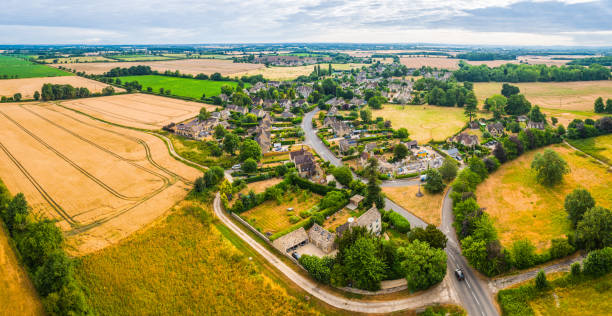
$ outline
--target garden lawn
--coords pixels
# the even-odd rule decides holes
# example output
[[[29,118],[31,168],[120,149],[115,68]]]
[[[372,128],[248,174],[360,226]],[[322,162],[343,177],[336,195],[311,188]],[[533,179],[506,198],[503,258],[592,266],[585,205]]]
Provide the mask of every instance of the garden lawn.
[[[19,58],[0,55],[0,79],[7,79],[20,78],[54,77],[57,76],[72,76],[73,74],[62,70],[44,65],[38,64]],[[3,77],[7,75],[7,78]]]
[[[416,197],[416,193],[418,192],[418,186],[406,186],[402,187],[382,187],[383,192],[389,199],[423,220],[429,224],[432,224],[438,226],[441,224],[441,206],[443,198],[443,193],[433,194],[428,193],[421,187],[421,191],[424,195],[421,197]]]
[[[565,82],[541,82],[519,83],[511,83],[518,86],[520,90],[532,104],[545,108],[584,111],[593,111],[594,102],[597,97],[610,98],[612,98],[612,81],[608,80],[602,81],[587,81]],[[486,98],[494,94],[500,94],[502,83],[490,82],[485,83],[474,83],[474,91],[481,105]]]
[[[510,162],[504,164],[486,180],[477,187],[476,194],[480,206],[484,207],[493,220],[498,231],[502,245],[509,248],[514,240],[526,238],[530,240],[539,251],[550,247],[550,239],[563,237],[572,230],[564,208],[565,197],[574,189],[580,187],[586,188],[593,196],[597,204],[607,208],[612,207],[612,174],[607,172],[606,168],[587,155],[569,148],[563,145],[553,145],[547,147],[559,153],[568,164],[571,172],[565,176],[562,183],[554,187],[547,187],[537,183],[535,174],[530,167],[536,153],[542,153],[546,148],[539,149],[529,152]]]
[[[223,225],[208,224],[214,217],[209,207],[199,204],[207,209],[201,213],[190,213],[177,208],[165,219],[117,244],[81,258],[76,270],[76,276],[88,289],[87,300],[97,315],[296,315],[317,314],[316,310],[298,296],[294,289],[285,288],[285,279],[280,281],[272,268],[240,242],[236,244]],[[195,202],[182,202],[186,205]]]
[[[460,108],[420,105],[407,105],[403,106],[399,105],[385,104],[381,110],[376,110],[372,109],[372,118],[381,117],[386,120],[390,120],[392,124],[392,128],[396,129],[404,127],[408,130],[411,139],[416,140],[420,143],[425,143],[431,140],[441,141],[451,136],[461,130],[465,125],[468,120],[463,113],[464,109]]]
[[[145,75],[141,76],[131,76],[119,77],[123,83],[127,82],[138,81],[142,86],[144,91],[146,91],[147,87],[151,87],[154,92],[158,92],[162,87],[166,90],[170,89],[172,95],[175,95],[200,99],[204,93],[207,97],[216,96],[221,93],[221,87],[225,85],[231,86],[235,88],[237,86],[237,82],[231,81],[222,81],[202,80],[187,78],[152,75]],[[249,88],[249,85],[245,83],[245,87]]]
[[[600,160],[612,165],[612,134],[601,136],[586,139],[568,140],[571,145]]]
[[[275,233],[290,227],[295,224],[290,222],[291,215],[302,218],[299,216],[300,212],[309,210],[319,203],[321,197],[306,190],[299,190],[296,192],[287,192],[284,196],[280,204],[273,200],[266,201],[258,206],[247,211],[240,215],[254,227],[264,233]],[[288,208],[293,208],[293,211],[288,211]]]

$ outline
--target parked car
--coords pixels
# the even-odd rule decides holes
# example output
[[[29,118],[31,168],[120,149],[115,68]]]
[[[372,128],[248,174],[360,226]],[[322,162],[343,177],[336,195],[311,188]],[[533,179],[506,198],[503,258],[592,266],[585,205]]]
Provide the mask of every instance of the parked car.
[[[465,277],[463,272],[461,268],[459,268],[455,270],[455,275],[459,281],[461,281],[465,280]]]
[[[236,170],[240,170],[241,168],[241,164],[237,164],[231,167],[233,168],[231,169]]]
[[[299,260],[300,256],[297,252],[294,252],[290,255],[293,255],[291,256],[297,260]]]
[[[420,180],[422,182],[426,182],[427,180],[427,175],[421,175]]]

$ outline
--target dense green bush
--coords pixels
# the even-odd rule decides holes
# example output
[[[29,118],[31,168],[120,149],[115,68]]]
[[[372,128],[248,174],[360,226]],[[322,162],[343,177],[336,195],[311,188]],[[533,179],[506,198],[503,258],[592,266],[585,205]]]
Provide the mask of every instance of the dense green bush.
[[[583,270],[584,274],[592,276],[599,276],[603,275],[612,271],[612,247],[608,247],[598,250],[591,251],[587,256],[583,263]]]
[[[399,214],[393,211],[390,211],[387,215],[389,221],[395,230],[396,230],[401,233],[408,233],[410,230],[410,222],[405,218]]]

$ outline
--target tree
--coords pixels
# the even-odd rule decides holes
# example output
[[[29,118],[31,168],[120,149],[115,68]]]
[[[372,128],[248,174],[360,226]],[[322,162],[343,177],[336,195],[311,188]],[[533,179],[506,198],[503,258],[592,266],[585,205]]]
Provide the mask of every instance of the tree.
[[[33,96],[35,100],[39,100],[40,98],[40,93],[37,91],[35,91],[33,95]]]
[[[605,247],[607,248],[592,251],[588,254],[583,263],[583,270],[584,274],[596,277],[602,276],[612,271],[612,247]]]
[[[250,139],[246,139],[240,146],[240,152],[239,157],[240,161],[244,161],[249,158],[253,158],[255,161],[259,161],[261,159],[262,155],[261,149],[259,145],[256,141]]]
[[[537,275],[535,281],[535,285],[536,289],[541,290],[542,290],[548,287],[548,282],[546,278],[545,272],[542,270],[540,270]]]
[[[47,219],[28,224],[25,230],[16,236],[16,243],[26,265],[30,267],[37,267],[43,265],[48,258],[50,254],[60,249],[64,239],[62,233],[56,225],[51,221]]]
[[[371,110],[370,110],[366,108],[360,111],[360,116],[362,120],[366,123],[367,123],[371,122],[372,118],[372,114]]]
[[[214,130],[214,134],[215,138],[220,139],[221,139],[225,136],[227,132],[223,125],[219,124],[215,126]]]
[[[205,107],[202,107],[199,112],[198,116],[198,120],[200,121],[204,121],[208,119],[211,115],[207,110]]]
[[[443,249],[431,248],[428,243],[416,240],[403,247],[398,248],[397,253],[401,268],[404,273],[408,284],[408,288],[412,291],[424,290],[442,281],[446,273],[447,265],[446,267],[447,256]]]
[[[224,169],[218,166],[214,166],[205,172],[203,177],[205,186],[208,187],[212,187],[221,182],[224,178]],[[201,192],[203,191],[198,191]]]
[[[504,83],[502,86],[501,94],[507,98],[508,98],[513,95],[519,94],[520,92],[520,91],[519,87]]]
[[[425,190],[430,193],[438,193],[443,191],[446,186],[444,183],[440,174],[436,169],[429,169],[426,173],[426,177],[427,181],[425,185],[424,186]]]
[[[377,246],[373,237],[360,237],[346,250],[343,258],[346,269],[347,277],[353,282],[353,286],[357,288],[372,291],[380,290],[380,282],[385,275],[386,265],[381,259],[376,256],[376,250]]]
[[[578,262],[574,262],[571,266],[570,272],[571,270],[571,275],[575,277],[579,276],[581,273],[581,264]]]
[[[34,283],[39,292],[43,297],[53,292],[58,292],[63,286],[71,281],[72,275],[72,261],[67,257],[63,251],[55,251],[50,254],[41,267],[36,270],[34,277]]]
[[[599,206],[595,206],[586,212],[576,228],[576,237],[579,245],[588,250],[597,249],[612,246],[612,211]]]
[[[394,160],[396,161],[400,161],[407,157],[409,151],[408,149],[404,144],[400,143],[394,147]]]
[[[374,158],[370,158],[364,170],[364,175],[368,180],[366,188],[366,194],[364,204],[367,208],[371,207],[374,203],[380,209],[384,208],[385,201],[380,186],[380,181],[378,178],[378,160]]]
[[[347,203],[348,202],[346,199],[345,194],[340,191],[329,191],[321,200],[319,205],[321,210],[322,209],[326,209],[331,208],[337,209],[341,207]]]
[[[338,167],[333,169],[332,174],[336,180],[340,183],[345,186],[348,186],[351,182],[353,180],[353,176],[351,171],[349,167],[345,166],[341,166],[343,167]]]
[[[605,108],[604,104],[603,99],[602,97],[599,97],[595,100],[594,105],[594,111],[597,113],[601,113],[605,112]]]
[[[380,96],[372,96],[368,101],[368,105],[370,108],[377,109],[381,109],[383,104],[387,101],[384,97]]]
[[[483,160],[483,161],[488,172],[490,173],[498,169],[500,165],[500,164],[499,160],[495,157],[488,157]]]
[[[253,158],[249,158],[245,160],[242,165],[242,169],[244,172],[251,173],[256,171],[257,169],[257,160],[256,162]]]
[[[458,167],[457,164],[453,158],[449,157],[445,157],[444,161],[442,165],[439,169],[439,172],[443,179],[447,181],[450,181],[456,177],[458,171]]]
[[[612,99],[607,99],[606,101],[606,105],[605,112],[609,114],[612,114]]]
[[[552,186],[561,182],[565,174],[569,173],[569,167],[563,158],[553,150],[547,149],[541,154],[536,154],[530,167],[536,172],[537,181],[547,186]]]
[[[485,100],[485,108],[492,112],[495,119],[498,120],[505,114],[505,108],[507,104],[508,101],[506,97],[502,95],[496,94]]]
[[[443,232],[436,228],[435,225],[429,224],[425,229],[418,227],[413,228],[410,232],[408,236],[409,240],[412,242],[415,240],[419,240],[428,243],[431,247],[440,249],[444,249],[446,247],[447,239]]]
[[[535,105],[536,106],[532,107],[528,115],[530,120],[534,122],[545,122],[545,116],[540,110],[539,106]]]
[[[223,147],[226,152],[232,155],[234,155],[235,152],[238,147],[239,143],[239,137],[236,135],[232,133],[227,133],[224,138],[223,141]]]
[[[306,255],[302,255],[299,259],[299,263],[305,268],[314,279],[322,283],[326,284],[330,284],[331,269],[332,269],[334,262],[333,258],[327,257],[320,258],[316,256]]]
[[[535,249],[536,249],[528,239],[522,239],[514,242],[511,248],[510,253],[512,260],[514,266],[519,269],[524,269],[532,266],[536,263],[535,258],[536,260]]]
[[[233,87],[229,85],[222,85],[221,88],[221,93],[227,95],[228,97],[231,96],[234,91]]]
[[[474,94],[475,93],[471,91],[467,94],[465,104],[464,113],[469,119],[471,123],[473,117],[476,115],[477,109],[477,100]]]
[[[477,157],[471,157],[468,161],[468,168],[479,176],[481,181],[487,178],[488,176],[488,171],[483,160]]]
[[[409,134],[406,128],[399,128],[397,131],[397,137],[401,139],[404,139],[408,137],[409,135]]]
[[[520,115],[527,114],[531,108],[531,103],[521,94],[516,94],[509,97],[507,103],[505,110],[506,113],[512,115]]]
[[[14,100],[16,101],[20,101],[22,98],[22,94],[20,93],[15,93],[13,97]]]
[[[502,144],[498,142],[495,146],[494,151],[493,149],[493,154],[501,164],[507,161],[507,155],[505,150]]]
[[[574,227],[577,225],[580,220],[582,220],[583,216],[587,211],[595,206],[595,201],[591,195],[586,189],[580,188],[575,188],[571,193],[567,195],[565,199],[564,206],[565,210],[568,214],[569,219],[571,220]]]
[[[26,226],[28,217],[30,210],[25,197],[23,193],[18,193],[12,198],[6,207],[6,210],[2,214],[4,218],[5,223],[9,231],[13,236],[15,232],[23,230]],[[0,205],[0,212],[2,209],[2,205]]]

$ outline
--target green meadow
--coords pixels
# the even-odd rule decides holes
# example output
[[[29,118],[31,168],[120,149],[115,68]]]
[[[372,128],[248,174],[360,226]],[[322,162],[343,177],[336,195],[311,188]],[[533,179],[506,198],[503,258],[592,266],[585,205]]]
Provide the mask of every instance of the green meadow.
[[[225,85],[236,87],[237,83],[233,81],[221,81],[203,80],[186,78],[151,75],[144,75],[142,76],[130,76],[120,77],[122,82],[127,82],[138,81],[142,86],[145,91],[148,86],[152,88],[154,92],[159,92],[160,88],[166,90],[171,89],[171,94],[175,95],[200,99],[204,93],[208,97],[219,95],[221,92],[221,87]]]
[[[51,67],[34,63],[20,58],[0,55],[0,79],[27,78],[45,77],[64,76],[70,76],[74,74],[67,72]]]

